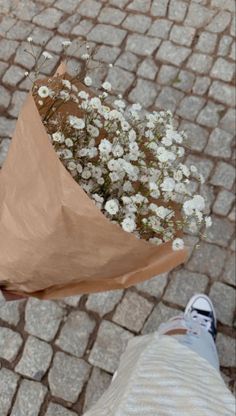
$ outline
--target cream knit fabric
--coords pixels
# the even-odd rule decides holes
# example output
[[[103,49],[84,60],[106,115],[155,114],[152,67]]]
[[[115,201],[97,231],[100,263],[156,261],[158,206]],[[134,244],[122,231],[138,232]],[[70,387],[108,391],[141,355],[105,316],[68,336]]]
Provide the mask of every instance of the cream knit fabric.
[[[227,388],[219,373],[205,360],[196,353],[180,343],[172,337],[154,333],[150,335],[137,337],[130,341],[126,350],[122,357],[116,377],[111,384],[109,388],[93,408],[84,414],[84,416],[235,416],[235,402],[233,396]]]

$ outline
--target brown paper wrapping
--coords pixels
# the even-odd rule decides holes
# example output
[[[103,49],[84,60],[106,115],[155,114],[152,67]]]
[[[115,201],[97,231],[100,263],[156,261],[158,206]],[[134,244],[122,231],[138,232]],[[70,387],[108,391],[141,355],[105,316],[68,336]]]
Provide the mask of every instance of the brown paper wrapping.
[[[58,158],[49,140],[33,98],[30,93],[20,113],[7,158],[0,173],[0,287],[7,298],[17,296],[32,296],[42,299],[52,299],[79,294],[125,288],[172,269],[184,262],[187,256],[187,250],[173,251],[170,242],[156,246],[125,232],[118,226],[111,223],[99,210],[66,170]]]

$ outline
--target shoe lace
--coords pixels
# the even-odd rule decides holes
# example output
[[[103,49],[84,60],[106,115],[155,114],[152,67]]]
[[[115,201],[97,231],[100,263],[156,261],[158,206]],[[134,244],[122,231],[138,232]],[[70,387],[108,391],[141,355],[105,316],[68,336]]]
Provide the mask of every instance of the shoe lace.
[[[208,331],[211,329],[212,321],[213,320],[209,317],[205,316],[201,314],[195,310],[191,311],[190,315],[193,320],[196,321],[203,327]]]

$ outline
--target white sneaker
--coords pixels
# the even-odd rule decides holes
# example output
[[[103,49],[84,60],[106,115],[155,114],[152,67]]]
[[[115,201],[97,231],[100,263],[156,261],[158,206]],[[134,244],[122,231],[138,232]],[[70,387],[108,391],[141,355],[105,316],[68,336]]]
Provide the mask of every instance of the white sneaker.
[[[190,317],[197,322],[211,334],[214,340],[216,339],[217,331],[216,327],[217,323],[216,315],[214,307],[210,299],[207,295],[203,294],[195,294],[189,301],[185,309],[185,315]]]

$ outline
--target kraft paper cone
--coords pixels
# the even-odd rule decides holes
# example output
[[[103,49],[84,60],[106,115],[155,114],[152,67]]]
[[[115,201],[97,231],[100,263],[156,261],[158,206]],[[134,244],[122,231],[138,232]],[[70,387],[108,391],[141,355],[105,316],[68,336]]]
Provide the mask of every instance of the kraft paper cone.
[[[7,296],[32,296],[42,299],[51,299],[86,293],[125,288],[172,269],[184,262],[187,256],[187,250],[173,251],[170,242],[156,246],[125,232],[117,225],[111,223],[99,210],[66,170],[60,161],[49,140],[33,98],[30,93],[19,116],[7,158],[0,174],[0,287]]]

